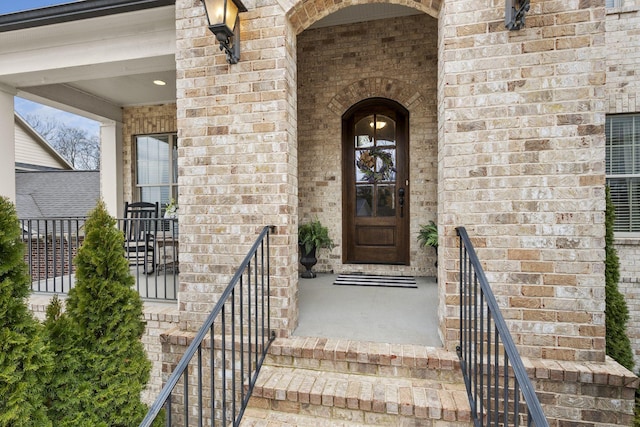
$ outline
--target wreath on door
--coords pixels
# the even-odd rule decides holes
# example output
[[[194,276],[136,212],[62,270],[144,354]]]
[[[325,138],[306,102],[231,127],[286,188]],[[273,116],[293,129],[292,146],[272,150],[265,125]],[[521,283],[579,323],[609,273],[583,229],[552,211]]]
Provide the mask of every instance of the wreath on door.
[[[361,151],[358,159],[356,163],[357,167],[364,176],[364,180],[370,183],[374,183],[384,181],[389,181],[392,175],[396,170],[391,153],[378,147],[367,150]],[[379,159],[381,162],[381,166],[377,169],[378,161]]]

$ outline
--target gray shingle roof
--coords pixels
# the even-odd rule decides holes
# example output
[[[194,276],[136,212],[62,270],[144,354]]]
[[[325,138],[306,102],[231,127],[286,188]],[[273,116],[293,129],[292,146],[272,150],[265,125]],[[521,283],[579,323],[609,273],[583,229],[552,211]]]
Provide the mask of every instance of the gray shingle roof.
[[[85,216],[95,207],[100,195],[100,175],[98,171],[52,171],[20,172],[16,171],[16,207],[19,218],[35,218],[72,217]]]

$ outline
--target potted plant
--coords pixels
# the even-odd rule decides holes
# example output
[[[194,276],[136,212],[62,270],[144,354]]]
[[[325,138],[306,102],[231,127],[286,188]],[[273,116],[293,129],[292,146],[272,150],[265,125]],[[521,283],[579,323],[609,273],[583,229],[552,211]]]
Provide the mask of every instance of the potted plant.
[[[169,203],[166,205],[165,209],[164,218],[177,218],[178,216],[178,206],[174,198],[171,198]]]
[[[323,226],[320,221],[317,219],[309,223],[300,225],[298,231],[298,237],[300,253],[301,257],[300,262],[307,270],[300,275],[304,278],[312,278],[316,277],[316,273],[312,271],[312,267],[317,263],[316,253],[316,249],[323,248],[333,249],[334,244],[329,235],[327,227]]]
[[[419,242],[421,247],[429,246],[434,248],[436,253],[436,260],[435,265],[437,268],[437,259],[438,237],[438,231],[437,226],[433,221],[429,221],[429,224],[421,225],[420,228],[417,239]]]

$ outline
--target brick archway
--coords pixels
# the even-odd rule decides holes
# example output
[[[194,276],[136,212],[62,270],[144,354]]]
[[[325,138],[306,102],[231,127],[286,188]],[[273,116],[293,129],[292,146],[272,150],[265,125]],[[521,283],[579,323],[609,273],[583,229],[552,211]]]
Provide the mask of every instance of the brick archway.
[[[389,78],[373,77],[359,80],[348,85],[338,92],[331,100],[327,107],[338,116],[342,116],[345,111],[353,105],[366,98],[383,98],[392,99],[398,102],[410,111],[416,105],[423,101],[423,96],[412,87],[400,80]]]
[[[325,8],[318,7],[319,3],[315,0],[302,0],[294,4],[284,5],[285,1],[280,2],[284,9],[288,11],[286,15],[296,35],[300,33],[317,21],[341,9],[351,6],[362,5],[372,3],[382,3],[381,1],[361,0],[349,0],[337,3],[327,3]],[[442,0],[416,0],[409,5],[405,2],[398,0],[390,0],[389,3],[412,7],[425,13],[435,18],[438,18],[441,6]]]

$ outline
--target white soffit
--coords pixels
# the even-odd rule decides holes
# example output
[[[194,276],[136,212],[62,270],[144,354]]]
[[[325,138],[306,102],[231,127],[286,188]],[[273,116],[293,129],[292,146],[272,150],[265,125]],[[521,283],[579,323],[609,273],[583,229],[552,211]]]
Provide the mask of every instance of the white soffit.
[[[350,6],[339,10],[321,19],[310,26],[309,29],[313,29],[339,25],[383,19],[407,16],[422,14],[423,12],[413,8],[396,4],[384,3],[370,3],[370,4]]]
[[[0,82],[15,87],[25,87],[45,84],[68,83],[75,81],[160,71],[175,71],[175,8],[170,6],[51,25],[7,32],[0,37]]]

